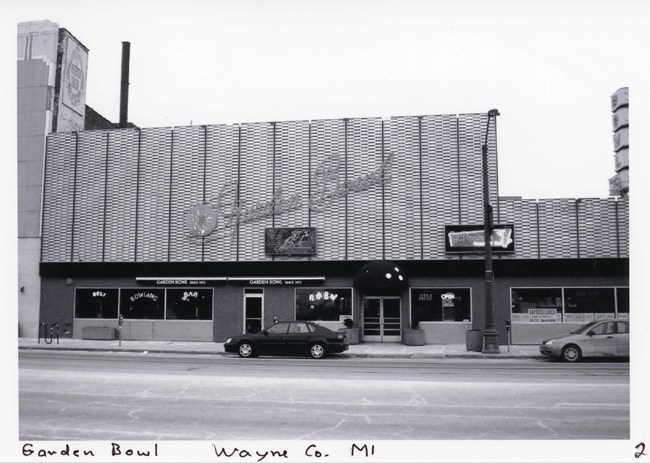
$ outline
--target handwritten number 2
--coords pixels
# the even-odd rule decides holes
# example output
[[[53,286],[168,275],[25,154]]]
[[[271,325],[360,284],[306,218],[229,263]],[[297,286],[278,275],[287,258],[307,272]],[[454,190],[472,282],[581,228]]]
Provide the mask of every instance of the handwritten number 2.
[[[639,458],[643,455],[647,455],[644,453],[645,447],[645,443],[642,442],[635,446],[635,448],[640,451],[635,453],[635,458]]]

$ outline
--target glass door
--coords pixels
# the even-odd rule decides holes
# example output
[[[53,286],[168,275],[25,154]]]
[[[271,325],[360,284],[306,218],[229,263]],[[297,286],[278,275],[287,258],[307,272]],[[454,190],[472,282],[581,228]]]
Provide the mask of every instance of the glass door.
[[[262,330],[263,310],[263,289],[248,288],[244,290],[244,333],[256,333]]]
[[[401,342],[401,307],[400,298],[396,297],[368,297],[363,299],[363,340],[369,342]]]

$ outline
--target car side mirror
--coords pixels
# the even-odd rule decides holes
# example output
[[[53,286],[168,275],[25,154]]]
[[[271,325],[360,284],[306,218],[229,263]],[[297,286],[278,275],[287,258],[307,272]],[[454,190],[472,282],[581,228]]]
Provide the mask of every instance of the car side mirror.
[[[594,332],[590,331],[586,333],[587,336],[592,337],[594,334]]]
[[[264,336],[268,336],[270,334],[265,330],[263,330],[262,333]]]

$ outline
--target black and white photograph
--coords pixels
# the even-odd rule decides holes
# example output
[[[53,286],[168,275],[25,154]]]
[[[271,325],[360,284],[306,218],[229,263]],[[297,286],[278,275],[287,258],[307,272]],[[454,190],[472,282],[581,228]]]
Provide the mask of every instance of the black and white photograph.
[[[2,462],[520,462],[650,462],[647,335],[644,202],[647,173],[649,7],[642,1],[246,0],[126,1],[10,0],[2,5],[6,150],[3,169],[6,320],[1,341],[5,374]]]

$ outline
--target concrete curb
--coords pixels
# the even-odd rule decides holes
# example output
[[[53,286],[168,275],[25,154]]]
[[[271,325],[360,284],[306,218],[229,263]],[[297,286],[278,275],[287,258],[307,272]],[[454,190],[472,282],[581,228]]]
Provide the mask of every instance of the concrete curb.
[[[411,359],[417,360],[426,359],[492,359],[496,360],[503,359],[539,359],[544,357],[540,354],[538,355],[515,354],[507,353],[493,354],[471,353],[464,354],[444,353],[439,354],[417,353],[400,354],[396,353],[355,353],[345,352],[334,355],[340,358],[378,358]],[[68,347],[47,345],[45,346],[20,346],[18,350],[45,351],[51,350],[73,352],[114,352],[158,354],[193,355],[206,355],[229,356],[236,355],[220,351],[190,350],[159,349],[127,348],[115,346],[98,348],[90,347]]]

